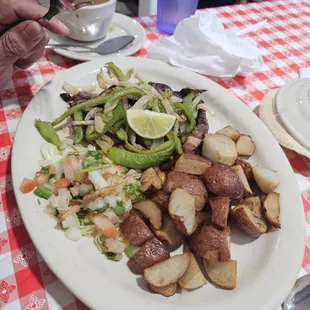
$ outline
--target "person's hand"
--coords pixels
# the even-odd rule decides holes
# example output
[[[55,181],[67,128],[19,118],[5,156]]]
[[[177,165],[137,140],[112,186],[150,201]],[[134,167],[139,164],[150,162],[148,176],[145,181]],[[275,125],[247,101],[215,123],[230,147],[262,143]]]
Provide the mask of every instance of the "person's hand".
[[[7,84],[12,75],[14,66],[23,69],[25,69],[30,66],[40,58],[49,39],[49,33],[37,22],[47,11],[47,9],[29,0],[0,0],[0,85],[0,89]],[[54,18],[47,24],[46,28],[56,34],[68,34],[68,28],[57,19]]]

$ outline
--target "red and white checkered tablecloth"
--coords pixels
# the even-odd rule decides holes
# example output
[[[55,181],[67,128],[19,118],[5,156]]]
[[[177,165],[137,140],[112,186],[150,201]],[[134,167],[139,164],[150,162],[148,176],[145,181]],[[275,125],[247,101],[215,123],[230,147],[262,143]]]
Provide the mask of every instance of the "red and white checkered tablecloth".
[[[25,71],[18,70],[4,89],[0,91],[0,308],[4,310],[33,309],[87,309],[57,278],[42,259],[32,243],[24,226],[13,194],[10,161],[10,154],[15,131],[20,117],[27,105],[39,89],[59,72],[77,64],[77,62],[60,56],[52,52],[47,52],[38,62],[29,69]],[[253,74],[246,78],[238,77],[227,79],[212,78],[218,83],[236,95],[246,104],[253,109],[257,106],[268,90],[281,86],[287,82],[298,78],[298,72],[300,67],[310,67],[310,3],[306,0],[286,0],[265,2],[234,6],[224,7],[214,9],[227,27],[244,27],[265,19],[269,20],[266,28],[247,34],[257,42],[262,51],[268,70]],[[310,273],[310,161],[292,152],[286,152],[289,159],[295,171],[303,201],[306,220],[307,235],[304,260],[302,266],[301,274]],[[148,42],[158,40],[161,36],[156,29],[154,17],[136,18],[143,26],[147,33]],[[141,57],[147,56],[147,45],[136,54]]]

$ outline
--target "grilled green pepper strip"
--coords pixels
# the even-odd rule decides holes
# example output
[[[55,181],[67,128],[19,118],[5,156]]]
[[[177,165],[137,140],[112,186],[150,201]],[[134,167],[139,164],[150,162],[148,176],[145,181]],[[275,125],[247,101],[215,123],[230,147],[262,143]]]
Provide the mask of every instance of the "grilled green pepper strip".
[[[162,151],[150,154],[135,153],[115,147],[110,148],[107,154],[107,157],[112,160],[115,164],[119,164],[128,168],[137,169],[145,169],[151,167],[158,166],[164,162],[170,159],[174,151],[174,144],[172,143],[169,147]]]
[[[148,104],[152,109],[152,111],[162,113],[166,113],[166,111],[161,102],[158,98],[153,98],[155,99],[151,99],[151,100]]]
[[[93,125],[89,125],[89,127],[88,125],[85,133],[85,137],[87,140],[91,140],[91,136],[92,138],[97,132],[95,130],[95,126]]]
[[[166,111],[162,103],[160,101],[159,104],[159,109],[160,113],[166,113]]]
[[[102,136],[109,130],[113,127],[113,125],[120,121],[120,120],[124,120],[126,117],[126,111],[125,111],[123,102],[120,102],[113,111],[113,115],[111,119],[106,123],[102,132],[100,133],[96,132],[95,130],[92,132],[91,133],[89,129],[88,133],[86,130],[86,138],[91,141],[99,139]]]
[[[61,142],[59,137],[56,131],[50,122],[42,121],[40,119],[36,119],[35,122],[35,126],[42,137],[48,142],[55,145],[58,148],[62,147],[61,146]]]
[[[110,63],[106,63],[105,66],[112,70],[119,81],[127,81],[128,79],[126,75],[124,75],[124,74],[119,67],[112,62],[108,62]],[[130,76],[129,77],[130,79]]]
[[[74,129],[75,131],[74,144],[79,144],[83,139],[83,131],[82,126],[75,126]],[[74,121],[83,121],[83,114],[81,110],[79,111],[74,112]]]
[[[165,150],[175,143],[173,139],[172,141],[173,138],[169,136],[169,140],[164,143],[160,145],[155,148],[147,150],[144,149],[144,150],[139,149],[132,145],[128,142],[128,136],[125,130],[124,129],[120,129],[116,134],[117,134],[118,139],[125,142],[125,146],[127,149],[128,150],[135,153],[144,154],[152,154],[160,152]]]
[[[196,124],[196,120],[198,112],[192,104],[192,102],[196,95],[194,92],[191,92],[185,97],[183,103],[176,103],[175,106],[178,109],[182,110],[184,113],[189,122],[189,124],[186,129],[185,133],[190,133],[194,128]]]
[[[106,101],[108,102],[105,103],[104,110],[104,115],[113,114],[114,114],[114,112],[118,104],[120,103],[121,99],[117,100],[114,100],[114,98],[112,98]],[[113,107],[112,109],[110,108]]]
[[[113,126],[114,131],[115,133],[126,124],[126,120],[124,119],[119,120],[121,121],[116,122]]]
[[[136,87],[131,87],[129,88],[123,89],[115,88],[117,89],[107,96],[103,97],[99,97],[94,99],[89,100],[74,106],[70,108],[60,116],[52,122],[52,125],[55,126],[57,125],[73,114],[74,112],[82,110],[86,108],[92,107],[104,104],[108,102],[113,102],[118,101],[125,97],[132,96],[139,98],[145,94],[142,90]]]
[[[175,148],[178,154],[181,155],[183,153],[182,144],[179,138],[174,134],[174,142]]]
[[[128,81],[131,77],[134,71],[134,69],[132,68],[128,70],[126,74],[126,81]]]
[[[148,102],[148,106],[152,109],[153,112],[160,112],[159,106],[159,102],[160,102],[158,98],[154,98],[152,99]]]

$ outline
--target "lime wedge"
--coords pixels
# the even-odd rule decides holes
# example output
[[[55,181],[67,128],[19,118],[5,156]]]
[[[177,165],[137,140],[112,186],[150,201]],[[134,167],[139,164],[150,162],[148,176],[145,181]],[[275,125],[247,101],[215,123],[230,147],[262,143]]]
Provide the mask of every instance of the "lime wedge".
[[[176,117],[168,114],[149,111],[150,110],[136,110],[132,109],[126,111],[127,115],[127,121],[131,129],[137,134],[142,137],[150,139],[155,139],[160,138],[164,136],[171,130],[175,123]]]

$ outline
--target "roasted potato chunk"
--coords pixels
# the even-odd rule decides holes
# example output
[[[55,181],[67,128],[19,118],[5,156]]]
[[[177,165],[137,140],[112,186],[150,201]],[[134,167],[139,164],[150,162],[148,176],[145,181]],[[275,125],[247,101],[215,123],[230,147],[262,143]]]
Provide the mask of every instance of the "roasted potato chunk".
[[[191,258],[190,253],[187,252],[182,254],[171,257],[170,258],[144,270],[144,278],[147,283],[156,287],[162,287],[166,286],[170,284],[177,283],[178,281],[184,274],[188,268]]]
[[[230,212],[239,228],[247,234],[254,237],[258,237],[267,231],[267,227],[266,222],[253,215],[255,214],[253,213],[247,205],[245,205],[241,204],[237,206]]]
[[[198,216],[198,223],[199,225],[203,223],[203,224],[210,225],[212,224],[212,220],[211,219],[212,217],[210,213],[202,212],[197,212]]]
[[[149,286],[152,291],[156,293],[158,293],[166,297],[168,297],[173,296],[176,292],[177,288],[177,284],[175,283],[173,283],[163,287],[157,287],[153,285],[150,284]]]
[[[203,258],[220,261],[226,261],[230,259],[230,243],[231,235],[230,228],[226,227],[224,230],[220,230],[211,225],[204,225],[198,228],[196,232],[190,237],[190,244],[195,254]]]
[[[236,287],[237,273],[237,261],[233,260],[222,262],[215,261],[204,259],[203,260],[204,267],[208,276],[213,283],[219,287],[226,289],[233,289]]]
[[[246,176],[248,181],[250,182],[254,180],[254,178],[251,164],[248,162],[242,159],[238,158],[235,163],[236,165],[240,165],[243,169],[244,172]]]
[[[191,235],[196,229],[198,225],[198,221],[197,212],[195,206],[195,198],[184,189],[180,188],[176,188],[171,194],[170,198],[169,207],[169,214],[177,229],[181,232],[186,235]]]
[[[255,145],[252,141],[249,135],[241,135],[236,143],[236,147],[238,155],[243,156],[251,156],[254,154],[255,150]]]
[[[171,256],[165,247],[160,241],[155,238],[152,238],[145,243],[130,259],[127,263],[127,265],[132,272],[136,274],[142,274],[144,269],[145,269],[165,260]]]
[[[160,170],[160,168],[159,170],[157,167],[156,172],[158,176],[161,180],[162,184],[166,183],[165,182],[166,177],[166,173],[165,172]]]
[[[150,222],[156,229],[160,229],[162,226],[162,221],[163,223],[162,216],[162,212],[160,208],[152,200],[146,199],[147,200],[142,200],[138,201],[133,204],[133,207],[141,212]]]
[[[280,203],[279,199],[280,195],[279,193],[272,192],[267,195],[263,201],[263,209],[266,220],[273,226],[276,228],[281,228],[280,221],[279,222],[280,210]]]
[[[265,218],[264,217],[263,210],[260,198],[256,196],[251,196],[241,201],[240,205],[241,204],[248,206],[251,211],[253,212],[254,216],[264,221]]]
[[[168,245],[171,246],[179,246],[184,243],[185,239],[184,235],[178,230],[176,228],[173,222],[169,216],[164,214],[163,219],[163,226],[161,229],[157,229],[153,228],[153,232],[157,238],[163,242],[163,243]]]
[[[227,221],[229,213],[230,207],[230,199],[227,197],[222,196],[218,196],[211,199],[209,200],[212,211],[212,217],[211,219],[213,224],[218,227],[222,229],[223,229],[228,226],[227,225]]]
[[[208,160],[207,160],[200,156],[189,153],[183,153],[178,159],[173,170],[182,172],[193,175],[198,175],[198,176],[204,173],[207,169],[211,167],[212,163]]]
[[[154,168],[149,168],[143,172],[141,177],[140,184],[140,188],[141,192],[148,193],[150,193],[159,190],[163,187],[163,183],[161,177],[159,176]]]
[[[188,268],[184,275],[180,278],[178,282],[179,286],[185,289],[189,290],[191,289],[195,289],[202,286],[206,284],[207,282],[193,254],[190,251],[191,260],[190,258],[190,263]]]
[[[209,191],[215,195],[220,196],[225,196],[236,200],[240,200],[243,196],[243,185],[240,179],[234,170],[233,170],[227,165],[218,163],[208,169],[202,176],[203,181],[208,191]]]
[[[236,141],[238,140],[240,136],[240,132],[238,130],[231,126],[227,126],[223,128],[222,129],[217,131],[216,133],[225,135],[232,139],[232,140]]]
[[[152,194],[151,198],[157,205],[162,211],[167,213],[168,212],[168,208],[170,199],[170,194],[162,190],[160,190]]]
[[[280,184],[280,180],[277,172],[276,171],[265,168],[259,166],[255,166],[254,168],[253,166],[253,172],[254,178],[258,186],[263,193],[270,193],[274,191],[276,187]]]
[[[202,149],[202,156],[210,160],[213,164],[218,163],[222,163],[230,166],[233,165],[238,156],[236,148],[235,143],[232,139],[225,135],[221,134],[207,134],[204,139]]]
[[[201,211],[204,207],[207,201],[207,191],[203,183],[197,177],[191,176],[185,173],[177,171],[172,171],[168,173],[164,188],[165,191],[170,193],[177,188],[181,188],[186,190],[190,194],[194,196],[195,200],[195,206],[197,211]]]
[[[237,166],[233,166],[232,168],[237,174],[241,181],[243,185],[244,191],[244,196],[247,196],[252,194],[252,190],[251,189],[248,181],[243,169],[241,165],[235,165]]]
[[[121,223],[120,228],[121,232],[127,241],[128,240],[132,245],[136,246],[140,246],[153,237],[154,237],[153,233],[151,231],[141,218],[136,214],[132,214],[128,217]]]

